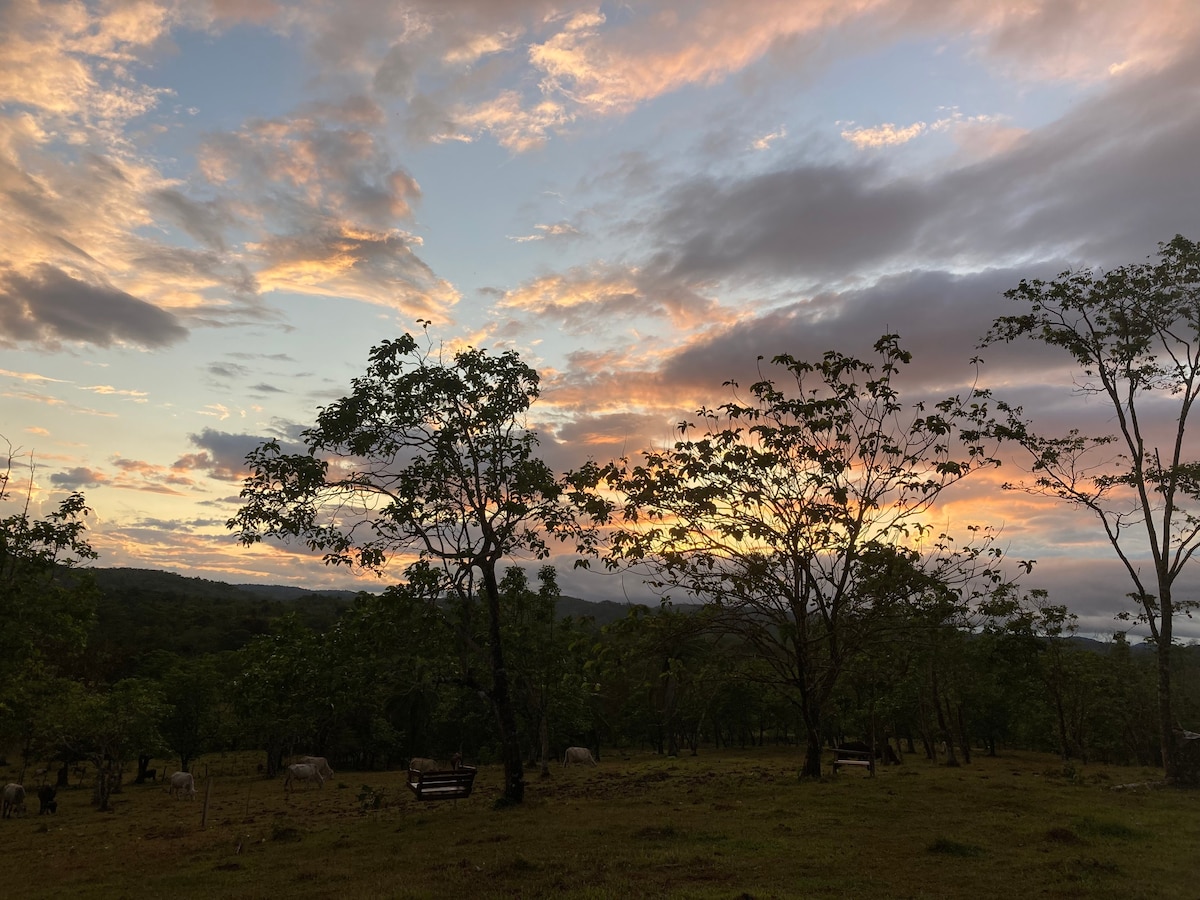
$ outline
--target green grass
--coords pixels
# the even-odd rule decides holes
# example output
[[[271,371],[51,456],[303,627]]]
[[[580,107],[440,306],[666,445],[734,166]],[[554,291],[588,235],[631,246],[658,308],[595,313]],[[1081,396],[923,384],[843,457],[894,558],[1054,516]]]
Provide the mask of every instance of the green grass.
[[[677,759],[609,753],[598,768],[555,769],[548,780],[530,772],[525,805],[497,810],[502,778],[498,767],[481,767],[475,794],[466,801],[418,804],[397,773],[340,773],[322,790],[307,788],[285,796],[280,783],[255,776],[250,756],[209,757],[196,766],[199,795],[195,801],[170,799],[160,786],[126,786],[109,814],[94,811],[86,788],[60,791],[57,817],[38,817],[32,795],[28,818],[0,821],[0,839],[8,869],[5,896],[15,898],[227,898],[362,897],[372,898],[521,897],[835,898],[865,896],[896,898],[1014,897],[1171,898],[1197,895],[1196,845],[1200,844],[1200,792],[1160,790],[1112,791],[1111,786],[1155,779],[1155,772],[1087,766],[1082,777],[1055,777],[1054,759],[1017,753],[950,770],[910,756],[904,766],[882,769],[874,780],[855,770],[817,783],[799,781],[800,751],[770,749],[711,752]],[[201,829],[206,767],[213,781],[206,829]]]

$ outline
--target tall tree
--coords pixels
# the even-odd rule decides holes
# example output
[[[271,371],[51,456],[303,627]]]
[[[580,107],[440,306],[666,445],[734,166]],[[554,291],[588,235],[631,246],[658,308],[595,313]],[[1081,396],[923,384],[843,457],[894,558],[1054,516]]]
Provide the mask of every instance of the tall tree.
[[[87,539],[85,517],[91,513],[82,494],[73,492],[59,502],[56,508],[40,519],[31,514],[34,467],[30,461],[27,486],[23,493],[12,491],[14,453],[11,443],[0,466],[0,504],[17,506],[14,511],[0,519],[0,621],[5,622],[0,634],[0,666],[42,655],[44,649],[60,650],[83,647],[95,603],[87,578],[80,573],[67,573],[70,569],[97,556]]]
[[[720,620],[753,644],[797,706],[808,734],[803,775],[815,777],[821,773],[822,711],[849,657],[866,646],[873,632],[873,611],[905,594],[907,578],[920,568],[923,579],[950,575],[947,560],[964,555],[953,552],[937,561],[894,553],[895,546],[915,543],[925,530],[924,517],[943,490],[996,461],[984,444],[988,412],[985,394],[945,398],[931,407],[903,404],[895,380],[910,358],[896,335],[885,335],[876,343],[877,365],[830,351],[815,363],[780,355],[773,360],[783,382],[764,377],[750,388],[749,400],[734,399],[715,410],[700,409],[700,424],[682,423],[682,438],[669,449],[648,451],[638,466],[624,460],[592,473],[597,481],[623,498],[622,523],[613,539],[611,564],[647,563],[652,585],[697,596],[720,612]]]
[[[1027,310],[1020,314],[996,318],[983,344],[1027,338],[1064,350],[1081,369],[1073,387],[1082,395],[1101,398],[1112,410],[1115,433],[1090,437],[1073,428],[1062,437],[1040,433],[1019,407],[1011,407],[1001,434],[1023,447],[1031,461],[1033,479],[1005,486],[1055,498],[1091,512],[1131,580],[1137,617],[1146,623],[1157,651],[1159,720],[1162,761],[1168,781],[1178,778],[1171,679],[1171,655],[1175,619],[1194,605],[1175,596],[1173,589],[1200,544],[1200,458],[1185,438],[1189,417],[1200,394],[1200,246],[1180,235],[1159,247],[1159,262],[1123,266],[1095,276],[1090,271],[1064,272],[1052,281],[1025,280],[1004,295]],[[1143,572],[1142,561],[1151,562],[1149,575]]]
[[[266,774],[275,775],[282,769],[284,758],[298,749],[315,750],[328,719],[330,678],[321,636],[302,625],[294,613],[277,622],[273,634],[256,637],[238,652],[239,674],[232,683],[233,707],[239,718],[243,737],[266,751]]]
[[[102,811],[109,810],[109,795],[120,790],[123,770],[128,761],[144,754],[156,755],[166,749],[158,727],[167,710],[160,689],[154,682],[138,679],[125,679],[107,688],[71,682],[59,699],[60,703],[48,743],[65,759],[87,759],[95,765],[97,773],[92,802]]]
[[[190,771],[191,762],[214,747],[220,733],[222,710],[222,678],[213,657],[205,656],[192,659],[179,659],[159,679],[167,708],[159,727],[165,742],[179,758],[181,771]],[[138,783],[144,781],[149,758],[143,756],[139,761]]]
[[[0,509],[6,513],[0,520],[0,649],[0,739],[28,741],[38,716],[37,702],[31,700],[54,690],[67,665],[83,648],[94,614],[94,590],[88,574],[74,569],[79,563],[97,557],[86,537],[86,517],[90,512],[82,494],[72,492],[41,519],[32,514],[34,463],[29,459],[27,480],[14,471],[17,453],[9,442],[0,437],[7,451],[0,463]]]
[[[575,533],[573,513],[552,470],[535,455],[538,439],[523,417],[539,393],[539,375],[511,350],[495,356],[475,347],[458,351],[446,360],[408,334],[372,348],[366,374],[353,380],[351,394],[320,411],[315,425],[302,433],[307,452],[290,455],[270,440],[247,456],[250,474],[241,493],[245,506],[229,523],[245,542],[298,537],[332,564],[349,564],[382,574],[393,557],[417,558],[405,569],[408,585],[431,603],[448,603],[467,613],[481,606],[486,620],[490,677],[476,686],[489,698],[497,720],[505,768],[505,800],[520,803],[525,785],[520,744],[504,650],[498,566],[513,553],[547,557],[551,536]]]

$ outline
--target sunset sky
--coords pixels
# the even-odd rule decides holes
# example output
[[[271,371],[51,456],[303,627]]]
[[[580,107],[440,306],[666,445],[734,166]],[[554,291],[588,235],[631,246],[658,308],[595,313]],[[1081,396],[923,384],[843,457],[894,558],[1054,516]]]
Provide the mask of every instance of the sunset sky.
[[[829,348],[863,356],[882,333],[896,331],[915,358],[906,383],[914,392],[953,393],[971,381],[978,341],[1021,278],[1143,261],[1177,233],[1200,239],[1200,3],[1190,0],[704,0],[599,4],[532,0],[197,0],[89,3],[0,0],[0,434],[13,444],[21,478],[34,461],[34,512],[46,512],[69,490],[82,490],[95,511],[90,534],[103,566],[139,566],[223,581],[380,589],[291,548],[239,548],[223,524],[237,509],[244,453],[269,436],[291,439],[364,368],[369,347],[427,321],[436,341],[518,351],[542,373],[544,393],[532,416],[547,460],[559,471],[592,456],[603,460],[671,439],[673,425],[700,405],[725,400],[724,380],[752,381],[758,356],[816,357]],[[950,529],[994,525],[1012,557],[1039,559],[1025,583],[1072,607],[1091,633],[1111,633],[1130,586],[1092,520],[997,488],[1010,469],[958,492],[939,514]],[[980,381],[1046,423],[1109,432],[1111,413],[1074,396],[1065,359],[1032,346],[987,348]],[[636,578],[561,571],[565,591],[593,599],[645,598]],[[1200,597],[1200,561],[1187,578],[1187,596]]]

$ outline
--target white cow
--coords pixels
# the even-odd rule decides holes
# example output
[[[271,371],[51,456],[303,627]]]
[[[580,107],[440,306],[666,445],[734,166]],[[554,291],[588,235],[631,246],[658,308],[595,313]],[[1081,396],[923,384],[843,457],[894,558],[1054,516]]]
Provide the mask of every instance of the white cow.
[[[292,764],[287,767],[284,783],[284,790],[290,790],[293,781],[317,781],[318,787],[323,788],[324,779],[317,767],[311,764]]]
[[[194,778],[191,773],[181,771],[172,774],[168,780],[168,793],[173,794],[177,797],[186,796],[190,799],[194,799],[196,794]]]
[[[324,780],[331,780],[335,774],[329,765],[327,759],[323,757],[309,756],[305,756],[300,758],[298,762],[301,764],[313,765]]]
[[[415,757],[411,760],[409,766],[410,771],[415,770],[423,773],[427,772],[456,770],[462,767],[462,754],[457,752],[448,760]]]
[[[580,764],[587,763],[595,766],[597,764],[588,748],[580,747],[570,747],[565,751],[563,766],[565,767],[571,763],[576,763]]]
[[[0,817],[9,818],[15,813],[23,816],[25,812],[25,803],[26,793],[22,784],[10,783],[3,788],[2,797],[0,801]]]

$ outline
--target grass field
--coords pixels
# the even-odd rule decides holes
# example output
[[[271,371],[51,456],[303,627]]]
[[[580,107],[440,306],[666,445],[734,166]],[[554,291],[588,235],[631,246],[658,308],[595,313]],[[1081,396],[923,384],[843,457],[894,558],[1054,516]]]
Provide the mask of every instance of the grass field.
[[[555,768],[546,781],[531,772],[524,806],[497,810],[502,770],[482,766],[471,799],[418,804],[405,788],[403,772],[339,773],[321,791],[309,785],[285,796],[281,780],[263,780],[248,755],[209,756],[194,766],[199,794],[194,801],[171,799],[160,785],[127,785],[108,814],[94,811],[87,787],[61,790],[58,815],[39,817],[32,784],[26,818],[0,821],[0,840],[7,871],[2,896],[13,898],[141,898],[453,897],[908,898],[1200,898],[1200,792],[1112,788],[1154,780],[1156,771],[1085,766],[1069,776],[1054,757],[1016,752],[952,770],[912,757],[872,779],[858,769],[814,783],[798,781],[799,750],[769,749],[706,752],[677,759],[610,752],[596,768]],[[201,827],[205,798],[211,780],[207,827]]]

